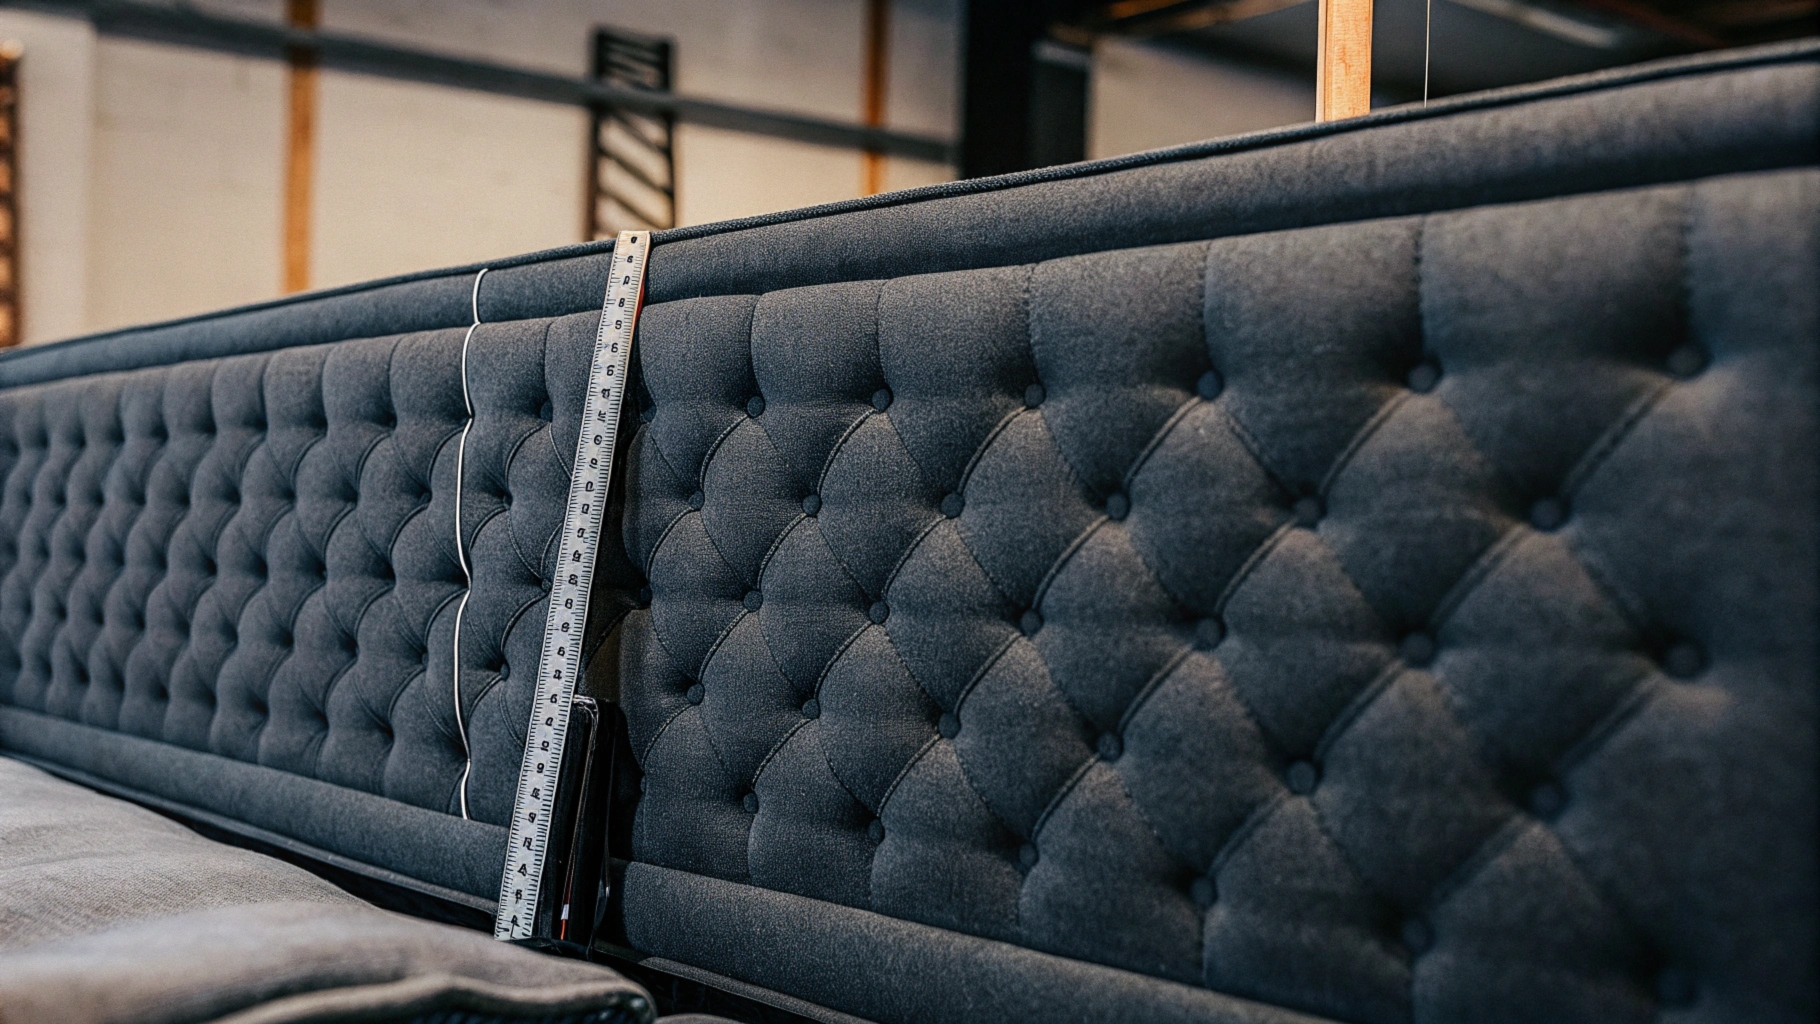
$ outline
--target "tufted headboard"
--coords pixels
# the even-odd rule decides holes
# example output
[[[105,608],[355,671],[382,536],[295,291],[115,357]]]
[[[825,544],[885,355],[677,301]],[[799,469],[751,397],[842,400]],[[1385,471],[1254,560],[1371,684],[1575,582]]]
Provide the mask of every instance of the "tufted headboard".
[[[659,235],[635,354],[642,391],[596,605],[591,685],[621,701],[634,759],[619,803],[614,951],[834,1021],[1809,1021],[1819,1009],[1815,678],[1820,307],[1820,48],[1800,44],[1677,63],[1129,158]],[[606,257],[585,246],[0,356],[0,748],[241,835],[482,910],[495,890]]]

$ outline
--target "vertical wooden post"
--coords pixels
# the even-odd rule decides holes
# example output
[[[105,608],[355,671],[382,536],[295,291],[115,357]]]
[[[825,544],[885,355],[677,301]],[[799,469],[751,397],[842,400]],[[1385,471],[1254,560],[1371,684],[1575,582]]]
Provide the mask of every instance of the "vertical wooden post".
[[[888,80],[888,57],[890,0],[867,0],[866,46],[863,91],[863,123],[871,127],[882,127],[885,122],[885,111]],[[885,155],[875,150],[865,150],[862,155],[862,194],[871,195],[884,191]]]
[[[18,195],[19,185],[19,67],[24,48],[17,40],[0,41],[0,348],[19,345],[23,339],[20,232]]]
[[[1362,115],[1370,111],[1373,0],[1319,0],[1316,121],[1329,121]]]
[[[286,147],[283,225],[283,292],[290,293],[306,290],[309,286],[314,147],[317,112],[318,69],[316,54],[300,48],[292,48],[288,54],[288,129]],[[319,26],[320,14],[319,0],[287,0],[287,21],[291,27],[312,30]]]

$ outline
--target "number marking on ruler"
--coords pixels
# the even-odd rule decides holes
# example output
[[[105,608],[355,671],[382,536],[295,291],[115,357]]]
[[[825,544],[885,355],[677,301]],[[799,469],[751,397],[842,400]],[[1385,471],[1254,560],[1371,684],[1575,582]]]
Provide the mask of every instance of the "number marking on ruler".
[[[595,559],[598,551],[628,373],[631,344],[642,297],[651,233],[629,230],[618,235],[610,264],[611,270],[591,367],[569,496],[563,523],[556,576],[553,580],[531,718],[509,832],[509,843],[495,925],[496,939],[531,938],[538,909],[572,698],[581,670],[582,644]]]

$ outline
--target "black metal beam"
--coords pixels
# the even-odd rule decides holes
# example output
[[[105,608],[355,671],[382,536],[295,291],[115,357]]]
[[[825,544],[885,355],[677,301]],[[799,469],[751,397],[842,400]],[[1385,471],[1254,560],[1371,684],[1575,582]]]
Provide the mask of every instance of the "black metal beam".
[[[1001,174],[1080,159],[1084,156],[1087,76],[1084,53],[1077,67],[1039,58],[1040,49],[1065,50],[1047,39],[1051,27],[1077,15],[1078,0],[969,0],[966,6],[967,28],[963,97],[963,136],[959,161],[962,178]]]
[[[130,0],[0,0],[0,6],[25,8],[89,19],[99,33],[279,60],[294,49],[314,53],[322,66],[378,76],[575,106],[607,105],[652,114],[669,113],[689,123],[839,148],[873,150],[887,154],[939,162],[952,162],[956,153],[948,141],[932,137],[638,89],[390,45],[341,34],[300,29]]]

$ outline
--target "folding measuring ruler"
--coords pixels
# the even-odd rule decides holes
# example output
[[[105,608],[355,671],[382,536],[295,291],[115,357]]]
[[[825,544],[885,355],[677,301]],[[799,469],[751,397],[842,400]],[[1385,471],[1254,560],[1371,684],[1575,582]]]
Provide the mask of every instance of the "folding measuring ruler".
[[[555,939],[587,945],[592,936],[606,855],[599,823],[604,823],[616,727],[590,697],[575,693],[583,671],[582,651],[596,556],[599,550],[622,410],[629,384],[629,361],[650,247],[650,232],[620,232],[610,259],[610,275],[592,360],[535,687],[535,697],[509,830],[509,842],[495,924],[496,939]]]

